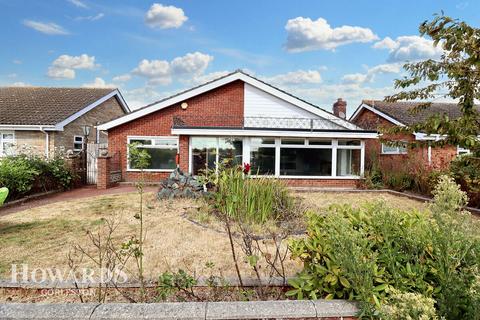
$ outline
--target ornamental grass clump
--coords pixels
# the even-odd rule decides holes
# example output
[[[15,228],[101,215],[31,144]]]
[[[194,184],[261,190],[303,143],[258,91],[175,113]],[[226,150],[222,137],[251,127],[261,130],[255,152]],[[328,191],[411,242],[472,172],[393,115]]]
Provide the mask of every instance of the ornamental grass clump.
[[[288,219],[295,214],[295,200],[289,193],[285,185],[276,179],[266,177],[254,178],[250,178],[244,173],[242,169],[237,167],[219,170],[216,185],[216,189],[214,197],[216,209],[222,214],[226,215],[231,219],[237,220],[254,224],[264,224],[269,221],[282,221]]]

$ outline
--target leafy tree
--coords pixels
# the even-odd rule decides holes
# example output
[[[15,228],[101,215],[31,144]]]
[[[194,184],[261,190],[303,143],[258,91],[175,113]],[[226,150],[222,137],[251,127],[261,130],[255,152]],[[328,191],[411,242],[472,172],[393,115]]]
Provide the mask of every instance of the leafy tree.
[[[419,26],[420,35],[430,37],[433,41],[435,46],[441,46],[444,51],[439,60],[428,59],[424,61],[407,63],[403,66],[409,75],[395,81],[395,88],[405,90],[386,98],[387,101],[412,100],[430,100],[438,97],[441,91],[440,97],[451,98],[457,101],[462,113],[461,117],[457,119],[451,119],[445,115],[434,115],[424,122],[402,128],[397,127],[387,131],[391,133],[406,133],[421,132],[429,134],[440,134],[446,138],[432,144],[436,146],[448,144],[469,148],[476,156],[480,156],[480,142],[478,138],[480,134],[480,114],[475,108],[474,101],[480,98],[480,29],[471,26],[464,22],[445,16],[442,11],[442,15],[435,15],[431,21],[425,21]],[[422,103],[414,112],[430,107],[430,103]]]

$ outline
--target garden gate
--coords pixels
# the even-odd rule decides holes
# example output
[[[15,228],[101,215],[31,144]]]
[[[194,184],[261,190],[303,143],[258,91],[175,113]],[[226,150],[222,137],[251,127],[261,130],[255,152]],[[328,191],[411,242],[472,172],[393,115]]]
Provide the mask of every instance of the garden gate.
[[[88,143],[86,150],[86,164],[87,168],[86,181],[87,184],[97,184],[97,159],[102,151],[108,149],[108,143]]]

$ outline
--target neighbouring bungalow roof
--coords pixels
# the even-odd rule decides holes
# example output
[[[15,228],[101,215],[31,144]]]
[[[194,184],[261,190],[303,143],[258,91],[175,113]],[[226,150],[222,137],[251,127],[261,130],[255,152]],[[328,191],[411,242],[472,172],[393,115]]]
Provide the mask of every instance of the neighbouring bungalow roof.
[[[273,86],[246,73],[240,70],[235,71],[195,87],[191,88],[145,106],[134,111],[129,114],[110,121],[99,126],[99,130],[107,130],[157,111],[193,97],[221,86],[234,81],[240,80],[280,98],[326,119],[335,120],[336,123],[347,129],[353,130],[362,129],[347,120],[337,117],[332,113],[276,87]]]
[[[117,89],[81,88],[60,88],[38,87],[0,87],[0,125],[23,126],[53,126],[63,122],[70,117],[80,112],[87,107],[92,105],[104,98],[117,95],[120,103],[126,112],[129,112],[128,108]]]
[[[459,118],[462,114],[460,107],[455,103],[431,103],[430,106],[417,112],[413,112],[413,109],[426,102],[387,102],[379,100],[363,100],[361,105],[355,112],[350,119],[352,121],[359,115],[362,108],[365,105],[373,109],[378,111],[382,114],[395,120],[404,125],[412,125],[424,122],[433,115],[437,114],[444,115],[442,114],[448,115],[449,118],[454,119]],[[480,113],[480,106],[476,106],[476,108]]]

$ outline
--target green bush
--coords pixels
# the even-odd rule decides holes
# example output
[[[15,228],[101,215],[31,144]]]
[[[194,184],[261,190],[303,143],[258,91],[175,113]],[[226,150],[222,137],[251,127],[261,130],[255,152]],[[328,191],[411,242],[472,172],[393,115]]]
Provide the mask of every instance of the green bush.
[[[472,155],[463,155],[458,157],[451,162],[450,168],[450,172],[456,181],[461,187],[468,195],[470,200],[469,205],[480,209],[480,158],[476,157]]]
[[[0,187],[7,187],[10,191],[8,199],[12,200],[32,193],[58,189],[66,189],[70,187],[73,181],[73,173],[62,158],[57,156],[51,159],[46,159],[36,156],[19,155],[2,158],[0,161]]]
[[[310,214],[306,238],[293,240],[290,245],[293,258],[299,258],[304,264],[303,271],[289,283],[294,288],[287,294],[299,298],[344,298],[357,300],[362,303],[363,316],[376,316],[383,304],[387,303],[395,292],[416,293],[435,300],[438,313],[448,319],[480,319],[478,291],[478,264],[480,260],[480,240],[478,223],[462,210],[466,197],[452,180],[443,176],[434,192],[435,201],[427,211],[405,211],[389,208],[385,202],[372,203],[360,208],[353,208],[349,206],[332,206],[325,215]]]
[[[386,320],[434,320],[438,319],[435,308],[435,301],[420,294],[416,293],[402,293],[398,292],[391,295],[386,304],[381,307],[379,314],[379,318]]]

